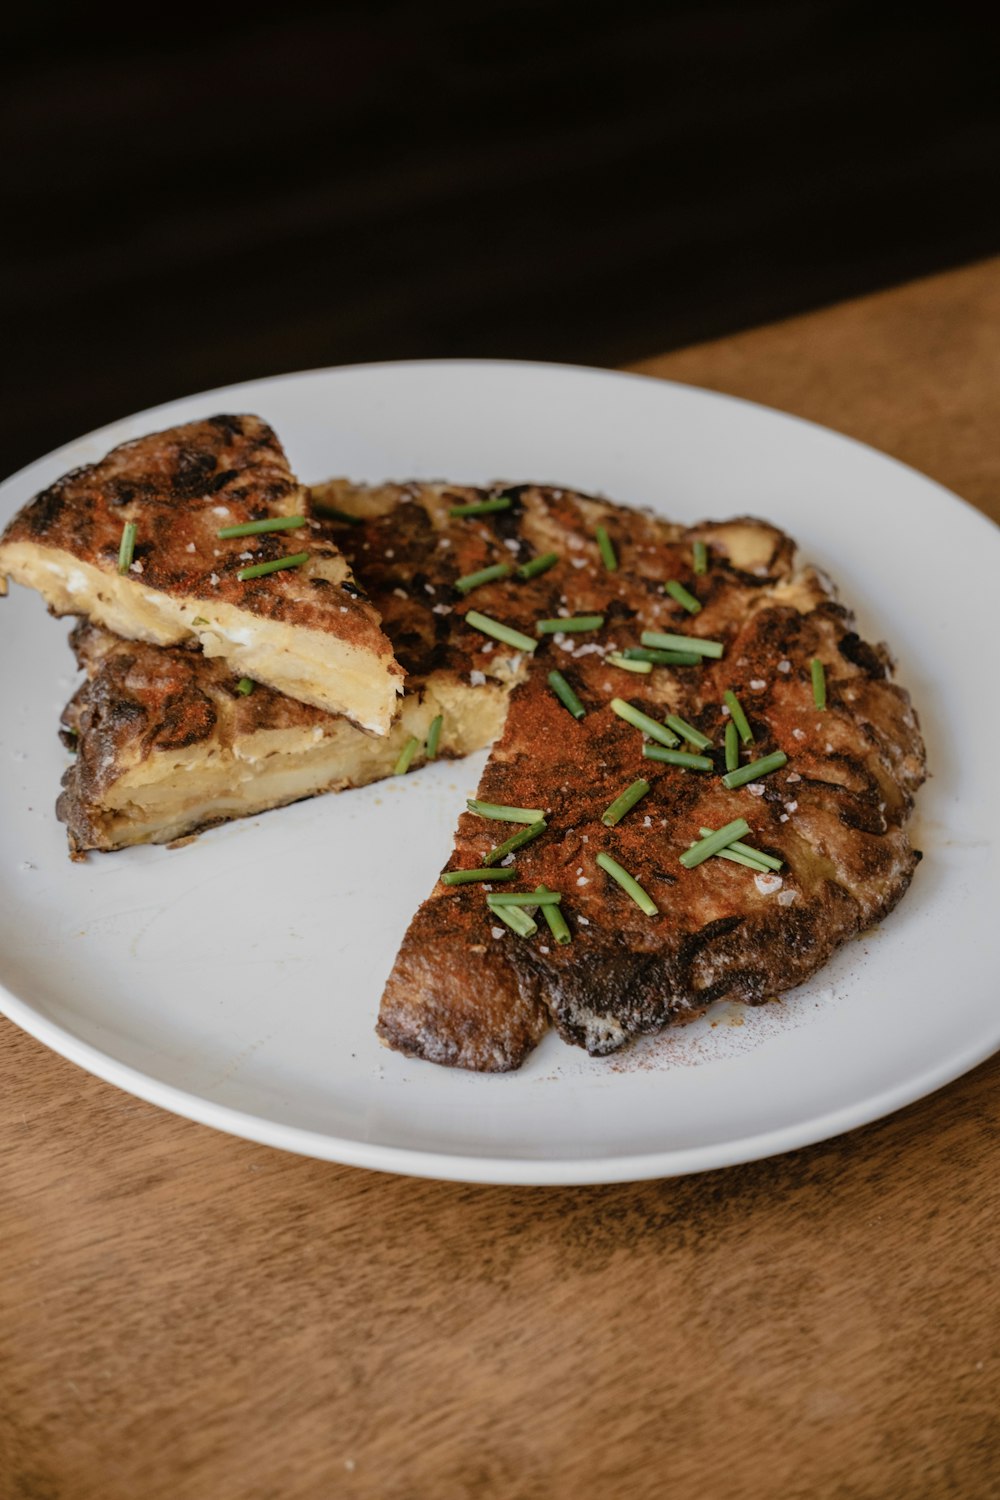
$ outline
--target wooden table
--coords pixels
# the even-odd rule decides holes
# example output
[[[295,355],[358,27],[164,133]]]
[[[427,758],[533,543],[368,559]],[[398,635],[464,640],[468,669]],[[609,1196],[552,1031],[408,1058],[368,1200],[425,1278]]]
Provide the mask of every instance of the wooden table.
[[[775,1159],[695,1178],[590,1189],[504,1189],[419,1182],[297,1159],[171,1117],[87,1076],[3,1022],[0,1090],[0,1500],[312,1500],[329,1497],[542,1500],[560,1496],[853,1499],[1000,1495],[997,1206],[1000,1057],[902,1114],[845,1137]],[[818,419],[890,450],[1000,517],[1000,260],[647,363],[645,371],[737,393]]]

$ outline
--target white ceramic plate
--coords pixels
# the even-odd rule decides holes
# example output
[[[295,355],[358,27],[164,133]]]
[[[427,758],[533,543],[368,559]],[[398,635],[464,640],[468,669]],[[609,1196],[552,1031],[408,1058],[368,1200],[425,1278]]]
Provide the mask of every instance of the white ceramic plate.
[[[667,383],[576,368],[487,362],[434,362],[335,369],[261,381],[186,399],[117,423],[35,463],[0,489],[0,522],[57,475],[138,434],[220,411],[257,411],[275,426],[299,475],[311,482],[339,472],[362,478],[540,479],[593,490],[685,520],[753,512],[791,531],[808,557],[830,571],[870,637],[891,642],[926,729],[932,778],[920,796],[914,841],[926,852],[910,893],[881,929],[848,946],[813,983],[759,1012],[723,1005],[706,1019],[606,1061],[594,1061],[550,1036],[518,1075],[474,1076],[408,1060],[381,1048],[372,1033],[379,995],[409,917],[446,859],[456,815],[475,786],[483,759],[438,765],[402,781],[315,800],[211,832],[184,849],[142,848],[71,865],[53,806],[66,757],[56,736],[59,713],[75,682],[63,623],[48,618],[38,598],[16,587],[0,606],[0,1005],[10,1018],[66,1057],[151,1102],[240,1136],[336,1161],[420,1175],[488,1182],[577,1183],[661,1176],[723,1166],[817,1141],[886,1114],[960,1075],[1000,1045],[996,950],[1000,896],[996,861],[998,704],[993,656],[1000,536],[987,520],[926,478],[834,433],[750,404]]]

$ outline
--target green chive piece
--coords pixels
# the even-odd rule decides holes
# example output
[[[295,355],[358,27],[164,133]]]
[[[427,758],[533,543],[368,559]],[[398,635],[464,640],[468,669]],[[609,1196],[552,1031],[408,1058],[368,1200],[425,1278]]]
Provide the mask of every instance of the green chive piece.
[[[511,565],[506,562],[501,562],[459,578],[455,582],[454,587],[464,594],[484,584],[509,576],[512,571]]]
[[[238,682],[235,689],[237,693],[243,696],[248,696],[253,692],[255,684],[253,680],[243,676]]]
[[[713,857],[729,861],[753,870],[757,873],[772,873],[769,867],[758,860],[730,847],[718,851]]]
[[[695,574],[706,574],[708,565],[708,556],[706,544],[702,541],[695,541],[692,546],[693,570]]]
[[[428,731],[426,742],[426,757],[428,761],[433,761],[437,757],[441,732],[443,723],[443,716],[439,713],[431,722]]]
[[[814,657],[811,661],[811,670],[814,704],[818,710],[825,710],[827,703],[825,668],[821,660]]]
[[[627,722],[664,746],[671,747],[677,746],[680,742],[671,730],[648,715],[636,709],[630,704],[617,697],[611,700],[610,707],[616,714]]]
[[[534,558],[525,563],[518,566],[516,570],[516,577],[526,580],[539,576],[547,571],[559,561],[559,555],[553,551]]]
[[[457,505],[449,508],[449,516],[454,518],[459,517],[472,517],[497,513],[511,508],[513,502],[510,497],[499,497],[489,500]]]
[[[749,825],[742,817],[725,825],[710,835],[701,839],[698,843],[680,855],[680,862],[686,869],[692,869],[722,849],[736,842],[751,831]]]
[[[467,807],[469,811],[494,820],[527,824],[534,824],[544,821],[544,811],[490,803],[474,799],[467,799]]]
[[[137,530],[137,524],[133,522],[128,522],[124,525],[120,543],[118,558],[118,574],[126,574],[130,569],[133,559]]]
[[[542,905],[541,910],[547,922],[551,933],[556,942],[560,944],[565,944],[571,942],[571,933],[559,907],[552,905]],[[536,888],[536,892],[543,895],[548,893],[548,887],[543,884]]]
[[[648,917],[658,915],[658,908],[652,899],[626,870],[614,859],[602,852],[597,855],[596,864],[615,880]]]
[[[735,726],[741,740],[744,744],[752,742],[753,734],[743,709],[736,695],[730,690],[725,690],[723,698],[730,711],[731,718]]]
[[[311,506],[312,510],[323,516],[351,525],[363,525],[364,517],[345,511],[322,500],[311,497]]]
[[[787,763],[788,756],[782,751],[778,751],[727,773],[722,779],[723,785],[730,789],[735,789],[779,769]]]
[[[666,714],[665,719],[666,724],[686,741],[699,749],[705,749],[712,744],[712,740],[679,716],[674,714]]]
[[[739,756],[740,756],[738,731],[734,721],[731,717],[726,723],[725,734],[725,763],[727,771],[734,771],[739,765]]]
[[[683,652],[668,650],[657,650],[644,648],[626,648],[622,654],[631,660],[647,661],[654,665],[702,665],[703,658],[698,654],[693,652]]]
[[[477,882],[506,881],[515,878],[517,871],[512,867],[501,869],[476,868],[456,870],[442,873],[439,878],[444,885],[456,885]]]
[[[655,745],[644,744],[643,749],[644,757],[665,763],[695,770],[708,771],[715,769],[711,758],[691,753],[665,748]]]
[[[397,760],[392,774],[396,776],[404,775],[409,771],[414,755],[420,744],[419,740],[416,736],[410,735]]]
[[[615,826],[650,790],[650,784],[646,780],[639,778],[614,799],[602,815],[602,823],[609,827]]]
[[[602,560],[608,571],[616,571],[618,567],[618,561],[614,547],[606,528],[598,525],[595,532],[595,536]]]
[[[756,849],[742,842],[738,841],[726,847],[733,851],[752,858],[772,870],[780,870],[784,863],[781,859]],[[702,827],[699,831],[703,838],[709,836],[715,831],[710,828]]]
[[[724,647],[722,643],[697,637],[654,631],[643,631],[640,638],[643,646],[696,653],[701,656],[716,658],[722,658]]]
[[[194,617],[191,622],[192,626],[205,626],[209,623],[207,619],[199,615]]]
[[[306,525],[306,517],[301,515],[284,516],[253,521],[220,529],[217,534],[221,538],[225,539],[249,536],[299,528]]]
[[[639,660],[633,660],[617,652],[610,652],[606,658],[608,663],[620,669],[637,674],[648,674],[652,672],[653,666],[651,662]]]
[[[488,904],[491,914],[500,920],[521,937],[531,937],[537,933],[538,927],[534,920],[518,907],[506,905],[494,905],[488,900]]]
[[[691,614],[696,614],[700,612],[702,607],[700,602],[682,584],[675,580],[669,580],[664,585],[665,592]]]
[[[520,651],[533,652],[537,649],[538,642],[517,630],[507,626],[475,610],[469,610],[464,617],[465,621],[475,629]]]
[[[506,892],[488,895],[487,900],[490,905],[500,905],[524,907],[532,906],[539,907],[546,905],[560,905],[563,894],[549,891],[544,894],[529,892]]]
[[[528,825],[521,829],[507,840],[491,849],[483,861],[483,865],[488,867],[500,864],[508,855],[515,852],[534,840],[547,830],[548,823],[544,820]]]
[[[557,669],[548,673],[547,680],[550,687],[562,703],[575,718],[580,719],[585,716],[585,708],[582,702],[565,677]]]
[[[309,552],[302,552],[249,566],[240,570],[237,574],[238,581],[245,581],[264,576],[281,570],[299,567],[309,561]]]
[[[540,620],[535,625],[537,634],[542,635],[566,632],[575,633],[599,629],[604,623],[605,616],[599,613],[589,615],[579,615],[563,618],[552,618]]]

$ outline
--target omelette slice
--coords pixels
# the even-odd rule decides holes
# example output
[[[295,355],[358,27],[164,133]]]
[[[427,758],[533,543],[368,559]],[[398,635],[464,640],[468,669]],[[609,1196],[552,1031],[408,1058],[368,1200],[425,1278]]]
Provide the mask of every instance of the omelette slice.
[[[307,493],[294,477],[273,430],[258,417],[220,415],[124,443],[99,462],[71,471],[29,502],[0,537],[0,593],[9,577],[40,592],[54,614],[79,614],[123,637],[165,646],[199,643],[207,657],[223,658],[229,669],[321,710],[344,715],[370,733],[386,735],[396,712],[403,677],[376,614],[335,543],[305,516]]]

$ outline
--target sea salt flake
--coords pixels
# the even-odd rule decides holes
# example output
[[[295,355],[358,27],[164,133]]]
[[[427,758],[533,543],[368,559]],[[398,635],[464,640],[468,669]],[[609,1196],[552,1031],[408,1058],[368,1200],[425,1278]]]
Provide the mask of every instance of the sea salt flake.
[[[766,689],[767,685],[766,681],[762,679],[756,678],[750,681],[749,685],[752,691],[762,691]]]
[[[134,560],[130,566],[130,571],[140,574],[144,571],[142,562],[139,560]]]
[[[793,737],[797,740],[802,741],[806,739],[806,733],[799,728],[794,728],[792,731]]]
[[[779,822],[784,823],[789,821],[789,815],[786,813],[782,813],[779,818]]]
[[[189,553],[193,553],[197,550],[194,542],[189,542],[186,546],[185,550]]]
[[[480,649],[483,654],[489,654],[495,649],[495,642],[491,641],[486,641]]]
[[[217,587],[220,580],[218,574],[213,571],[210,575],[209,581],[213,587]]]
[[[587,566],[587,558],[582,558],[574,557],[570,558],[570,562],[573,567],[578,569]]]
[[[386,548],[383,554],[385,558],[390,559],[394,558],[395,554],[394,549]]]
[[[755,875],[754,882],[759,892],[764,895],[769,895],[781,890],[783,883],[783,879],[779,874],[762,872]]]
[[[563,652],[572,653],[575,651],[575,644],[572,639],[558,633],[554,638],[556,643]]]
[[[760,797],[764,795],[765,789],[764,784],[759,783],[750,783],[746,786],[746,790],[753,796]]]
[[[721,707],[721,712],[723,717],[729,717],[731,712],[731,711],[728,705],[724,703]]]
[[[252,551],[244,551],[239,554],[240,560],[250,560],[254,555]]]
[[[787,659],[782,659],[778,664],[778,670],[783,673],[788,674],[791,670],[791,662]]]
[[[582,876],[577,879],[576,883],[578,887],[585,886],[590,883],[589,878],[584,876]]]
[[[394,596],[405,601],[408,597],[407,593],[401,588],[396,588],[392,591]]]
[[[516,861],[516,855],[512,852],[503,858],[501,862],[501,866],[506,867],[513,865]]]
[[[793,783],[801,781],[801,776],[796,771],[788,774],[786,779],[788,783]]]
[[[505,547],[513,553],[518,553],[520,548],[520,544],[518,540],[513,538],[506,538],[504,542]]]
[[[229,516],[230,512],[228,507],[219,505],[212,507],[212,513],[217,516],[224,517]]]
[[[438,548],[443,550],[450,548],[452,544],[450,538],[444,537],[438,541]]]
[[[798,804],[797,800],[785,801],[785,810],[790,814],[798,810]]]
[[[781,891],[778,896],[778,903],[782,906],[790,906],[795,900],[798,894],[795,890],[786,889]]]
[[[501,939],[505,934],[505,928],[493,926],[491,930],[492,937],[496,940]]]
[[[475,686],[481,686],[485,684],[486,680],[485,673],[476,669],[472,669],[469,674],[470,685]]]
[[[425,592],[433,596],[436,592],[435,586],[429,583],[425,583],[424,588]]]
[[[645,815],[643,822],[643,826],[647,828],[652,827],[652,821],[649,815]]]
[[[825,749],[826,753],[831,754],[834,752],[834,746],[828,741],[825,745]]]
[[[590,925],[589,919],[582,916],[578,916],[577,921],[578,925],[586,927]]]
[[[436,603],[432,608],[432,613],[443,616],[450,614],[452,611],[452,606],[444,603]]]

